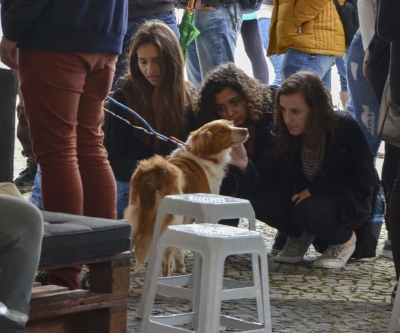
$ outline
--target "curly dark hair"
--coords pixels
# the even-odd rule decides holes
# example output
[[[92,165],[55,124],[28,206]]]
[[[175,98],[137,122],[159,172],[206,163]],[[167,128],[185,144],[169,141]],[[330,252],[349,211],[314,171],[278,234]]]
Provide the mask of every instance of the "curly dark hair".
[[[264,112],[274,112],[275,95],[274,90],[263,86],[261,82],[248,76],[244,71],[239,68],[232,62],[220,65],[216,67],[208,73],[204,80],[199,93],[196,110],[196,115],[199,127],[206,123],[220,118],[215,109],[215,95],[219,93],[223,90],[229,88],[237,92],[240,96],[246,105],[247,117],[246,124],[257,122]]]
[[[333,106],[330,92],[324,86],[320,78],[314,72],[306,71],[299,71],[284,81],[278,91],[276,98],[276,159],[280,161],[282,170],[286,173],[290,172],[294,162],[295,157],[300,154],[302,141],[302,136],[292,136],[289,132],[282,116],[282,108],[280,104],[280,96],[285,95],[291,95],[297,93],[301,93],[305,100],[311,111],[306,123],[306,131],[305,133],[310,140],[310,147],[315,156],[319,156],[323,148],[326,136],[332,137],[334,129]]]

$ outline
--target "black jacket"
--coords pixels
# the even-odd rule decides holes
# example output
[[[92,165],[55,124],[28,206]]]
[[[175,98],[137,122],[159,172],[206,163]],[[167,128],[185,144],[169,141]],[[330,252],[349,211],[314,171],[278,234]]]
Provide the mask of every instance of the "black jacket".
[[[143,139],[150,134],[134,128],[127,123],[111,114],[106,112],[105,118],[104,131],[105,135],[104,144],[108,152],[108,157],[115,176],[116,180],[125,182],[129,182],[132,175],[137,165],[140,160],[150,158],[156,154],[155,146],[147,145],[146,146]],[[131,115],[129,112],[110,102],[107,108],[114,113],[133,123],[135,116]],[[112,95],[113,99],[125,105],[127,104],[123,91],[119,89]],[[167,151],[171,151],[177,148],[174,143],[161,141],[161,148]],[[193,115],[188,109],[187,134],[193,129]],[[135,137],[135,131],[143,134]],[[160,133],[168,137],[170,133]],[[186,142],[186,138],[179,138],[181,140]],[[139,110],[134,110],[139,113]]]

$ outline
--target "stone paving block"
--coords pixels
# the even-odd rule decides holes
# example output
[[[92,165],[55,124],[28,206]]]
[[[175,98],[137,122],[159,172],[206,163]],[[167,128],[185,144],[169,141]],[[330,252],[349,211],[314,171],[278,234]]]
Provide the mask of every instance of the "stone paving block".
[[[387,332],[391,313],[390,295],[395,283],[395,276],[393,262],[380,256],[373,258],[358,260],[351,260],[345,268],[328,270],[312,268],[313,261],[320,255],[311,247],[304,261],[297,265],[287,265],[275,262],[273,255],[268,258],[272,325],[273,332],[282,333],[329,333],[333,332],[364,333],[368,332],[377,333]],[[129,299],[128,328],[128,333],[139,332],[140,322],[135,316],[140,297],[140,292],[145,276],[145,267],[136,273],[131,272],[131,295]],[[246,281],[251,280],[251,267],[248,255],[228,256],[224,271],[226,275],[232,278]],[[244,300],[223,302],[221,312],[247,319],[255,318],[256,310],[254,300]],[[189,311],[189,302],[181,299],[156,296],[156,312],[162,314],[179,313]],[[266,244],[266,249],[270,250],[276,231],[261,222],[257,222],[257,230],[262,233]],[[185,261],[189,272],[191,268],[192,255],[188,250],[185,255]],[[386,231],[382,230],[378,247],[381,248],[386,237]],[[246,223],[241,222],[241,227],[246,227]],[[235,332],[227,328],[224,332]],[[135,259],[132,254],[132,266]]]

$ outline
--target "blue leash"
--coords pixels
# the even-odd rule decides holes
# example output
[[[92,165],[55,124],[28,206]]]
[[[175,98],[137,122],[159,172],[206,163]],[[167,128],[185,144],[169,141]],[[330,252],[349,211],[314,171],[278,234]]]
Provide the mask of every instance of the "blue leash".
[[[144,118],[143,118],[136,112],[128,107],[117,101],[109,96],[107,96],[107,99],[116,105],[127,111],[132,114],[137,118],[144,124],[145,128],[139,127],[133,125],[127,120],[117,115],[109,110],[104,108],[106,111],[120,119],[126,122],[133,127],[139,129],[143,130],[147,133],[153,135],[154,135],[158,138],[164,141],[169,141],[173,143],[178,146],[182,146],[182,143],[184,146],[184,143],[177,139],[173,137],[167,137],[159,133],[158,133],[154,130],[152,128],[147,122]]]

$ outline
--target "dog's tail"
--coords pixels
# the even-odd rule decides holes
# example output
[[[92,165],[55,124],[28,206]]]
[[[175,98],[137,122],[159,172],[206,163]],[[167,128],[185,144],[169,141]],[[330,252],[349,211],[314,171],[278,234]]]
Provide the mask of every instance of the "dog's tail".
[[[158,208],[162,200],[166,195],[177,194],[181,194],[184,183],[183,177],[179,169],[160,156],[157,155],[150,159],[141,161],[138,166],[132,177],[131,182],[129,205],[125,212],[124,218],[132,225],[132,247],[135,251],[136,262],[135,271],[139,270],[148,255],[152,240]],[[169,224],[173,224],[174,216],[170,214],[165,216],[161,230],[161,234]]]

